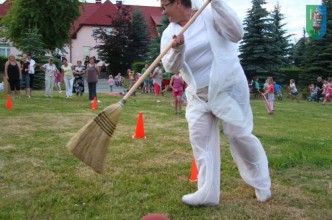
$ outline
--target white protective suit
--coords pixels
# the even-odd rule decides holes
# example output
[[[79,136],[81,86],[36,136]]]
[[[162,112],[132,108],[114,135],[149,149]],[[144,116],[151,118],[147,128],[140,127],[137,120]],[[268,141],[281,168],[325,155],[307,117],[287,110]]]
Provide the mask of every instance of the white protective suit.
[[[271,184],[266,154],[259,140],[252,134],[253,124],[253,117],[250,105],[250,98],[247,80],[238,59],[236,42],[240,41],[243,36],[243,29],[240,21],[233,10],[220,0],[213,0],[184,34],[185,44],[171,50],[161,59],[167,72],[175,72],[179,70],[188,85],[186,92],[188,103],[186,111],[186,116],[189,126],[190,139],[199,172],[198,181],[198,191],[183,197],[183,202],[190,205],[219,205],[220,191],[220,140],[218,122],[221,118],[224,132],[230,143],[231,153],[237,164],[242,178],[247,183],[256,189],[257,200],[264,201],[271,196],[270,188]],[[197,42],[205,42],[208,38],[208,50],[212,50],[212,59],[204,62],[210,67],[208,85],[204,88],[197,88],[199,76],[195,75],[189,63],[193,64],[204,58],[207,52],[200,49],[195,50]],[[171,22],[162,35],[161,44],[161,52],[172,41],[172,37],[180,32],[182,26]],[[201,0],[193,0],[192,8],[197,9],[205,3]],[[196,28],[201,28],[205,29],[198,34],[194,32]],[[205,88],[206,97],[200,94]],[[259,194],[261,192],[265,193],[261,199]]]

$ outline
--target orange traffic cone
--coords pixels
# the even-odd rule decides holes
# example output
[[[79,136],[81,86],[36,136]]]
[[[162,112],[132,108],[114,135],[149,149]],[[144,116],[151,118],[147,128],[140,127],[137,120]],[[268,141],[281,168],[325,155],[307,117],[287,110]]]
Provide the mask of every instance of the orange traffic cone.
[[[92,108],[91,106],[92,110],[97,110],[98,108],[97,103],[97,99],[95,95],[93,102],[92,103]]]
[[[9,94],[7,97],[7,102],[6,106],[7,110],[11,110],[12,108],[12,102],[11,97]]]
[[[141,138],[146,139],[146,137],[144,131],[144,126],[142,112],[139,112],[139,116],[138,118],[135,134],[131,137],[137,139]]]
[[[193,160],[192,163],[192,169],[189,181],[192,182],[197,182],[198,180],[198,170],[195,160]]]

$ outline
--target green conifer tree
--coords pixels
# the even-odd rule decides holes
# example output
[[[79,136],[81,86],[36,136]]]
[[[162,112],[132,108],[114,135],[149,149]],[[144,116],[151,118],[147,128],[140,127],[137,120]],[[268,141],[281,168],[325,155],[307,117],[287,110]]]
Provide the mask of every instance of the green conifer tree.
[[[262,7],[266,4],[266,0],[252,0],[252,8],[247,11],[247,16],[244,22],[244,37],[240,44],[240,56],[241,62],[248,79],[252,78],[255,76],[259,76],[263,78],[274,75],[278,69],[279,66],[276,62],[275,54],[280,50],[277,47],[274,43],[276,41],[275,37],[273,33],[273,24],[271,18],[269,18],[269,14],[265,8]]]

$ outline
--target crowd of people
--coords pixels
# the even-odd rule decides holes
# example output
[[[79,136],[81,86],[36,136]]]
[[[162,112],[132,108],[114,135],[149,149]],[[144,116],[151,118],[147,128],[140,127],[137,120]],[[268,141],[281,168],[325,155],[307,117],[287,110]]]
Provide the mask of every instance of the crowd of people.
[[[84,90],[84,81],[83,76],[86,76],[89,92],[89,100],[92,102],[97,96],[97,92],[96,87],[100,73],[99,67],[95,64],[95,57],[91,57],[85,61],[84,65],[82,65],[82,61],[77,61],[76,65],[69,63],[65,57],[62,57],[59,67],[54,63],[54,59],[52,57],[48,59],[48,63],[41,65],[40,69],[44,72],[45,86],[45,97],[53,97],[54,86],[60,94],[61,92],[61,82],[63,81],[65,88],[65,98],[72,98],[73,94],[82,97]],[[37,66],[36,62],[32,58],[30,53],[24,56],[21,62],[16,61],[15,55],[8,55],[8,60],[5,64],[4,72],[6,81],[8,81],[10,93],[13,97],[18,98],[20,97],[20,91],[22,86],[24,85],[27,98],[31,98],[35,72]]]
[[[322,102],[324,106],[328,101],[332,101],[332,77],[329,77],[325,80],[322,79],[322,77],[317,77],[317,82],[309,84],[308,88],[304,88],[302,95],[302,99],[304,99],[318,103]],[[255,98],[262,93],[268,94],[266,92],[272,78],[268,77],[265,82],[261,88],[259,81],[259,77],[254,77],[252,81],[249,85],[252,94]],[[287,93],[289,98],[298,102],[300,102],[299,92],[294,79],[291,79],[287,88]],[[276,82],[272,80],[274,87],[274,94],[278,100],[282,100],[283,96],[281,86]]]

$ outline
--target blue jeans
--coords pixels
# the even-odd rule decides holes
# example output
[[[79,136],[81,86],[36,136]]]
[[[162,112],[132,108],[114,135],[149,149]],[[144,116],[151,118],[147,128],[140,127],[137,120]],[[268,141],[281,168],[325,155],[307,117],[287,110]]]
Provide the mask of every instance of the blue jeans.
[[[29,74],[24,75],[23,73],[22,77],[24,80],[25,84],[25,88],[30,88],[30,78]]]

